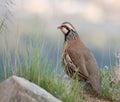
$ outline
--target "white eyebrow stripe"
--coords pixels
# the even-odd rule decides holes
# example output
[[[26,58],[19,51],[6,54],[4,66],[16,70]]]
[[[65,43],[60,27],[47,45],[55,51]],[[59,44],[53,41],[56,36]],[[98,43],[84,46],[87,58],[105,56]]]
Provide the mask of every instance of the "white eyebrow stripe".
[[[75,29],[69,24],[62,24],[64,25],[71,29],[75,31]]]

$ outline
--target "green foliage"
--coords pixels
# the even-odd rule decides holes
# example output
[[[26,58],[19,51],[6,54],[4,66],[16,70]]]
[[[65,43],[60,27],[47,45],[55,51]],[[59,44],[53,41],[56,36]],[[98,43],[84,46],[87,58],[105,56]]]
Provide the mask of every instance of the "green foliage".
[[[25,78],[34,83],[42,87],[49,92],[58,98],[62,100],[64,101],[62,102],[85,102],[87,101],[87,97],[85,95],[84,85],[76,80],[69,80],[64,78],[63,73],[61,74],[62,73],[57,70],[54,70],[57,68],[52,68],[51,63],[52,62],[48,60],[46,56],[48,56],[49,52],[49,49],[45,57],[44,50],[43,50],[45,47],[45,42],[41,41],[40,41],[38,36],[34,37],[33,38],[33,36],[28,39],[27,43],[24,42],[25,47],[26,48],[22,49],[18,42],[18,39],[16,42],[16,46],[15,50],[11,52],[11,51],[9,48],[9,44],[7,40],[8,39],[5,39],[5,43],[6,43],[5,49],[2,55],[3,59],[2,60],[2,65],[0,65],[2,67],[3,64],[4,71],[4,75],[5,79],[14,74]],[[99,96],[101,97],[99,98],[103,98],[111,100],[116,100],[116,94],[120,93],[120,87],[113,84],[111,87],[110,75],[111,77],[111,70],[105,69],[103,70],[101,70],[101,74],[102,78],[103,89]]]
[[[0,35],[2,31],[7,29],[7,26],[8,20],[9,22],[12,15],[12,10],[11,12],[13,5],[14,5],[13,0],[1,0],[0,3],[1,8],[0,19]],[[3,12],[5,13],[2,13]]]
[[[5,45],[6,45],[4,49],[5,49],[3,53],[2,54],[2,62],[4,74],[4,79],[5,79],[14,74],[25,78],[34,83],[42,87],[48,91],[52,94],[59,98],[65,102],[74,102],[72,101],[78,102],[84,100],[85,98],[83,95],[83,91],[81,87],[77,81],[74,81],[72,84],[71,81],[64,79],[64,77],[56,70],[54,71],[52,67],[50,62],[46,57],[47,55],[46,53],[46,56],[43,56],[44,50],[41,48],[44,48],[44,42],[39,41],[39,37],[35,37],[35,40],[31,39],[34,37],[30,37],[25,45],[26,47],[23,52],[25,53],[21,53],[23,49],[21,47],[18,43],[18,39],[16,42],[16,46],[15,50],[11,52],[11,49],[9,49],[9,44],[6,37],[5,41]],[[48,49],[48,53],[49,55],[49,51]],[[54,69],[56,69],[55,67]]]
[[[0,33],[1,33],[3,29],[4,23],[5,20],[4,20],[0,22]]]
[[[76,101],[74,102],[79,102],[79,101],[84,99],[82,94],[83,90],[81,91],[80,87],[79,86],[77,81],[71,86],[71,84],[71,83],[64,79],[58,71],[53,71],[51,67],[51,66],[44,55],[44,59],[40,60],[40,59],[42,56],[43,55],[39,55],[40,50],[42,50],[41,47],[42,45],[39,47],[37,43],[39,43],[38,42],[33,45],[35,46],[32,46],[32,42],[30,40],[30,45],[28,44],[26,51],[25,58],[24,56],[23,62],[24,62],[21,66],[20,63],[17,67],[17,73],[15,73],[19,76],[21,76],[29,80],[42,87],[55,96],[59,98],[65,102],[71,102]],[[73,87],[71,88],[69,87]]]
[[[114,101],[117,100],[117,94],[119,94],[120,96],[120,87],[119,87],[115,84],[111,82],[111,77],[112,69],[102,69],[101,72],[102,76],[101,74],[102,78],[102,86],[103,84],[102,88],[102,92],[100,93],[100,97],[110,100]]]
[[[4,39],[5,47],[4,45],[3,52],[0,48],[0,52],[2,59],[0,63],[0,72],[4,72],[2,73],[0,73],[0,77],[4,77],[4,79],[5,79],[14,74],[25,78],[38,85],[42,87],[48,91],[52,94],[65,102],[85,102],[87,101],[87,97],[85,97],[84,93],[85,95],[84,85],[75,80],[76,81],[66,80],[63,76],[63,75],[56,70],[55,71],[52,69],[58,69],[56,68],[52,68],[51,63],[47,58],[47,57],[49,54],[49,50],[47,50],[47,54],[43,54],[45,45],[46,42],[40,41],[38,36],[34,37],[33,36],[29,38],[28,37],[28,42],[23,42],[24,44],[24,48],[21,47],[18,42],[19,38],[16,40],[16,45],[15,49],[10,49],[7,37],[2,37],[6,39]],[[112,85],[110,79],[111,74],[111,70],[110,70],[105,69],[101,71],[102,81],[103,87],[102,91],[99,96],[101,97],[99,98],[103,98],[111,100],[117,100],[117,95],[119,95],[120,97],[120,86],[117,85],[113,83]],[[11,14],[10,8],[15,4],[11,1],[13,0],[7,0],[0,2],[4,4],[3,9],[6,11],[2,18],[0,18],[0,35],[2,31],[7,28],[7,22],[5,21],[9,21]]]

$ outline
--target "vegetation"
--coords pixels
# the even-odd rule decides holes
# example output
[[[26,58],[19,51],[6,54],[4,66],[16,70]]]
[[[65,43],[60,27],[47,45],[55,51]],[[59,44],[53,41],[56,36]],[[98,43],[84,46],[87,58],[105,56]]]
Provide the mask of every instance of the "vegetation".
[[[101,71],[102,77],[102,83],[103,87],[102,91],[100,95],[101,98],[104,98],[112,101],[113,100],[118,101],[119,100],[120,102],[119,96],[120,98],[120,86],[115,84],[116,83],[111,82],[111,74],[113,69],[104,69]]]
[[[42,87],[48,91],[52,94],[59,98],[65,102],[83,102],[87,100],[87,96],[85,94],[84,84],[79,83],[79,82],[67,79],[64,76],[64,74],[62,70],[55,70],[55,68],[51,68],[54,66],[51,66],[51,61],[49,61],[44,53],[45,45],[44,41],[39,41],[39,37],[35,37],[33,41],[33,37],[30,37],[27,42],[27,43],[23,44],[27,47],[23,49],[16,41],[16,47],[14,51],[12,49],[12,53],[8,46],[10,45],[8,43],[6,39],[6,45],[5,49],[6,49],[4,53],[2,51],[1,57],[2,55],[2,62],[0,66],[1,71],[0,72],[3,71],[4,73],[4,79],[5,79],[14,74],[25,78],[38,85]],[[114,84],[111,85],[110,79],[111,71],[107,69],[103,69],[101,70],[103,89],[99,97],[102,98],[110,100],[115,100],[117,99],[116,94],[119,94],[120,92],[120,87]],[[49,50],[47,50],[47,51],[49,55]]]
[[[19,45],[16,46],[15,53],[13,50],[11,53],[10,49],[6,46],[6,52],[3,53],[6,53],[2,55],[2,62],[1,64],[3,65],[0,69],[3,70],[4,74],[4,79],[5,79],[14,74],[25,78],[33,82],[38,85],[39,85],[57,97],[61,99],[66,102],[73,102],[73,100],[76,100],[76,102],[80,101],[78,100],[83,100],[82,87],[81,90],[77,91],[78,87],[79,87],[78,82],[75,82],[72,88],[71,84],[72,84],[71,82],[64,79],[65,78],[61,76],[64,74],[60,74],[58,70],[54,71],[53,68],[51,68],[50,62],[49,62],[44,55],[44,59],[43,56],[43,55],[44,50],[40,48],[44,48],[41,46],[44,46],[44,43],[41,43],[41,45],[39,45],[39,39],[37,39],[38,37],[33,41],[35,41],[33,44],[31,37],[27,43],[25,50],[23,54],[21,54],[21,49]],[[6,45],[9,45],[7,42],[6,41]],[[74,91],[73,93],[70,91]],[[41,52],[42,50],[43,52]],[[48,52],[49,54],[49,51]]]
[[[1,11],[0,16],[0,35],[1,33],[1,32],[7,29],[8,23],[10,20],[11,22],[12,12],[11,11],[14,4],[13,0],[0,0]]]
[[[2,44],[0,44],[0,78],[5,79],[12,75],[17,75],[21,77],[23,77],[38,85],[42,87],[60,99],[64,101],[62,102],[82,102],[87,101],[87,98],[85,88],[83,83],[79,83],[79,82],[75,80],[75,81],[68,79],[65,78],[64,75],[62,68],[58,67],[59,68],[55,68],[52,64],[51,60],[49,60],[47,56],[48,56],[51,54],[49,49],[48,48],[46,52],[46,46],[45,41],[40,41],[38,36],[34,37],[27,37],[29,38],[24,40],[26,41],[22,41],[23,45],[21,46],[19,43],[20,38],[17,38],[15,48],[10,48],[7,36],[5,36],[4,39],[4,43],[5,45],[3,49]],[[114,82],[112,85],[110,79],[111,74],[111,70],[107,69],[102,69],[101,72],[102,79],[103,89],[99,96],[101,98],[107,99],[110,100],[118,100],[117,97],[118,94],[120,97],[120,86],[115,85]],[[5,19],[0,20],[0,36],[3,36],[1,33],[5,27],[5,22],[9,17],[10,14],[9,13],[6,17],[2,17]],[[10,6],[12,0],[6,0],[7,7]]]

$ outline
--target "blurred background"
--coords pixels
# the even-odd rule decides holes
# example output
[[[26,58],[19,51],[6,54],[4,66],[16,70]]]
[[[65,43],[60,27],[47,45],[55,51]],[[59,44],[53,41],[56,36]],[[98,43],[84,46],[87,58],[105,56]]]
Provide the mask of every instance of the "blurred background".
[[[11,52],[14,52],[17,45],[18,43],[20,46],[24,53],[25,46],[25,42],[27,45],[29,37],[31,36],[32,40],[36,35],[39,41],[43,41],[44,42],[44,46],[43,57],[45,57],[47,53],[47,59],[52,61],[54,66],[59,67],[57,66],[61,65],[61,60],[60,62],[62,48],[64,36],[63,35],[57,28],[62,22],[66,21],[70,22],[74,25],[78,32],[81,39],[86,45],[94,54],[97,60],[98,64],[100,68],[109,67],[113,66],[115,64],[118,57],[118,54],[120,50],[120,1],[118,0],[63,0],[0,0],[0,21],[4,21],[5,17],[8,20],[5,20],[4,25],[5,30],[2,31],[0,35],[0,48],[3,52],[5,49],[5,39],[7,39],[7,44],[10,46],[8,46],[11,50]]]

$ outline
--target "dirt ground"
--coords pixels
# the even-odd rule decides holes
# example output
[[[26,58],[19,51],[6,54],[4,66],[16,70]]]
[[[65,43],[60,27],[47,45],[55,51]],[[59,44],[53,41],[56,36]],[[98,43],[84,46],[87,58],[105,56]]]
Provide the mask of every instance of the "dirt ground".
[[[86,95],[87,97],[87,102],[113,102],[115,101],[110,101],[103,99],[97,98],[99,97],[95,97],[91,95]]]
[[[112,102],[114,101],[110,101],[102,99],[95,97],[91,96],[88,96],[87,98],[87,102]]]
[[[85,93],[85,95],[87,98],[87,102],[120,102],[120,101],[113,101],[107,100],[97,97],[94,96],[88,93]]]

